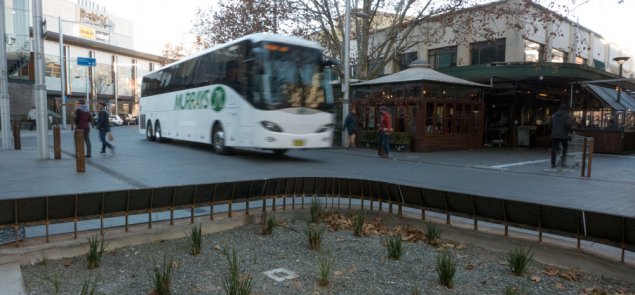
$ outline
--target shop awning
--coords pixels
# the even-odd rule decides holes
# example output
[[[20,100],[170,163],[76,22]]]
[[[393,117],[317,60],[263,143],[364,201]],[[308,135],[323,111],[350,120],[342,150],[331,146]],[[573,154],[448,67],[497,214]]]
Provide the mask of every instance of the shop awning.
[[[621,104],[617,102],[617,91],[612,88],[603,87],[596,85],[589,84],[587,85],[593,94],[606,103],[613,109],[616,111],[623,111],[627,109]],[[620,102],[625,98],[623,91],[620,96]]]

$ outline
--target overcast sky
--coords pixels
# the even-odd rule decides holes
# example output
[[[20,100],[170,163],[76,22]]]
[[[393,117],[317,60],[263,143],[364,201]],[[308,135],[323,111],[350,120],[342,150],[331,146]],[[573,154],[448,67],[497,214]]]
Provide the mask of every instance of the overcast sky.
[[[206,7],[210,4],[216,3],[216,0],[94,0],[113,14],[133,20],[135,33],[135,50],[159,55],[167,43],[177,44],[183,42],[188,43],[192,41],[191,26],[197,7]],[[635,36],[632,32],[634,26],[635,12],[635,0],[627,0],[618,5],[616,0],[592,0],[587,4],[579,7],[574,13],[579,16],[580,24],[600,34],[606,38],[620,45],[629,49],[631,53],[635,54]],[[560,0],[564,3],[568,3],[568,0]]]

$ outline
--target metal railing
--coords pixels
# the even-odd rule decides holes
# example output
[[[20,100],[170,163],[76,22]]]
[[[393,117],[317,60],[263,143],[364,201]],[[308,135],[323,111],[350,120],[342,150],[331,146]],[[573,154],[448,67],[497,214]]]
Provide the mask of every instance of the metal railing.
[[[475,195],[367,180],[343,178],[304,177],[300,178],[284,178],[138,189],[27,198],[0,201],[0,229],[13,229],[18,235],[20,227],[42,225],[46,228],[46,241],[49,242],[49,225],[67,222],[74,223],[74,236],[77,237],[77,223],[86,220],[100,220],[102,234],[104,218],[119,217],[125,218],[124,227],[128,230],[129,216],[136,214],[148,214],[148,228],[152,227],[152,213],[163,212],[170,214],[170,224],[174,224],[174,210],[190,210],[190,219],[194,223],[195,209],[209,206],[210,219],[214,218],[214,207],[225,206],[229,217],[237,210],[249,215],[251,210],[267,210],[304,208],[304,197],[324,197],[330,199],[332,206],[352,208],[353,199],[363,209],[383,211],[401,216],[404,209],[420,213],[422,221],[426,219],[426,210],[446,215],[446,223],[450,225],[452,216],[473,219],[473,230],[478,230],[479,221],[503,224],[506,235],[510,226],[533,230],[538,233],[538,240],[542,242],[543,232],[575,238],[579,249],[581,240],[594,241],[621,249],[621,262],[625,261],[625,251],[635,251],[635,218],[604,213]],[[241,204],[238,210],[233,209],[234,204]],[[20,238],[16,236],[15,242],[18,247]],[[348,204],[342,204],[341,199],[348,200]]]

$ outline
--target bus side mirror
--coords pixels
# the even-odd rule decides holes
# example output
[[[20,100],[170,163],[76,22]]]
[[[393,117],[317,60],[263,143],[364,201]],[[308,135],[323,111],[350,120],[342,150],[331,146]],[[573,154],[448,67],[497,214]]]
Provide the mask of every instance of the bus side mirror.
[[[340,62],[337,60],[324,60],[321,65],[323,66],[321,67],[325,67],[338,66],[340,65]]]

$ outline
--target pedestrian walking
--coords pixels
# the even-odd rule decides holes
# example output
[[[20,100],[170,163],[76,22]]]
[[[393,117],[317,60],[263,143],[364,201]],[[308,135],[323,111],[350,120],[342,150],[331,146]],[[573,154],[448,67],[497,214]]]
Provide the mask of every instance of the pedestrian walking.
[[[356,146],[355,142],[356,140],[356,131],[357,123],[356,112],[355,108],[352,108],[349,113],[345,119],[343,129],[347,131],[348,137],[347,143],[346,146],[347,149],[355,148]]]
[[[83,130],[83,135],[86,149],[85,158],[91,158],[91,150],[92,152],[90,137],[90,128],[93,124],[91,115],[86,108],[83,101],[79,101],[77,105],[77,109],[75,111],[75,120],[74,118],[76,129],[80,129]]]
[[[391,121],[391,117],[387,110],[386,106],[382,106],[380,109],[381,118],[380,125],[380,131],[381,143],[383,150],[382,158],[389,158],[390,140],[390,136],[393,130]]]
[[[571,130],[571,123],[568,108],[566,104],[561,104],[556,113],[553,114],[551,118],[551,139],[552,143],[551,148],[551,167],[556,169],[556,164],[557,152],[560,146],[562,147],[562,156],[560,164],[563,168],[565,165],[565,160],[567,152],[568,146],[569,134]]]
[[[110,129],[109,115],[105,108],[106,104],[102,102],[98,104],[98,109],[97,124],[96,128],[98,128],[99,132],[100,138],[102,145],[100,153],[102,154],[106,153],[106,148],[110,149],[111,153],[114,155],[116,150],[115,146],[109,143],[106,139],[107,134],[112,131]]]

